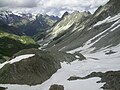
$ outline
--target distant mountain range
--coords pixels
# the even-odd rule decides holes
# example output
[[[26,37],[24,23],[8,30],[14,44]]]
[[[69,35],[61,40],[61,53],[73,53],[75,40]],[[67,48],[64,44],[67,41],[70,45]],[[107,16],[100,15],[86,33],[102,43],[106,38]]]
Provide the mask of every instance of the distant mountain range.
[[[29,13],[16,12],[15,14],[15,12],[7,11],[0,11],[0,23],[1,21],[0,25],[2,26],[7,25],[10,27],[15,27],[13,28],[17,29],[17,31],[29,36],[32,36],[36,34],[40,31],[44,31],[51,27],[59,18],[60,17],[54,16],[44,15],[40,14],[36,14],[36,15]]]

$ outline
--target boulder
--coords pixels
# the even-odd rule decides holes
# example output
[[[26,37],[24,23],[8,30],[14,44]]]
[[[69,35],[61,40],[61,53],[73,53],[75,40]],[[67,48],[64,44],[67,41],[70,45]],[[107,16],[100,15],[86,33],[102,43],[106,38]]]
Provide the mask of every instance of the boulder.
[[[55,84],[51,86],[49,90],[64,90],[64,89],[63,85],[59,85]]]
[[[8,88],[2,87],[0,87],[0,90],[6,90]]]

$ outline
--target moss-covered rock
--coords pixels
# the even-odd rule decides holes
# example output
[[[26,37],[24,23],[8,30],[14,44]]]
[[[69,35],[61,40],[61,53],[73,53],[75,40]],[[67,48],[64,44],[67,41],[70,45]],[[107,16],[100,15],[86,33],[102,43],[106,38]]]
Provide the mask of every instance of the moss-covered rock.
[[[34,40],[29,37],[25,36],[19,36],[7,33],[3,32],[0,32],[0,62],[2,62],[8,59],[8,57],[10,57],[14,54],[23,49],[34,48],[38,48],[39,46]]]

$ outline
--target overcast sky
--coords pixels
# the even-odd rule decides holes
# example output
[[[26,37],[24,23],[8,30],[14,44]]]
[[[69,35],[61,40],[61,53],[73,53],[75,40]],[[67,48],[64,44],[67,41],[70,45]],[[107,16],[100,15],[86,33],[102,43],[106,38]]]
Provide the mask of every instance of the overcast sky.
[[[87,10],[88,11],[94,12],[99,6],[104,4],[110,0],[0,0],[0,7],[1,9],[5,9],[9,10],[7,9],[14,11],[20,11],[29,12],[38,13],[38,12],[40,13],[52,15],[53,13],[53,15],[57,15],[61,16],[65,11],[75,11],[73,10],[83,11]]]

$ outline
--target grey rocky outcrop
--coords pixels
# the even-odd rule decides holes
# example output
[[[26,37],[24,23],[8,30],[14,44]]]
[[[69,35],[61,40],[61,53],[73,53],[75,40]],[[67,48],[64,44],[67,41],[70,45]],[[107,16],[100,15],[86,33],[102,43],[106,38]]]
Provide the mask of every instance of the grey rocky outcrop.
[[[18,62],[16,62],[12,64],[6,64],[2,69],[1,67],[0,74],[0,83],[3,84],[23,84],[34,85],[43,83],[45,81],[51,77],[57,70],[61,68],[61,63],[59,63],[64,61],[67,62],[71,62],[75,60],[76,59],[73,55],[62,52],[55,52],[45,51],[41,51],[37,49],[32,48],[34,49],[29,49],[23,50],[14,55],[13,58],[21,55],[30,54],[35,54],[35,56],[22,60]]]
[[[100,88],[103,88],[105,90],[120,90],[120,71],[109,71],[104,73],[100,72],[93,72],[85,77],[72,76],[68,79],[69,81],[73,80],[82,79],[86,79],[94,77],[99,77],[102,79],[96,83],[106,83]]]

